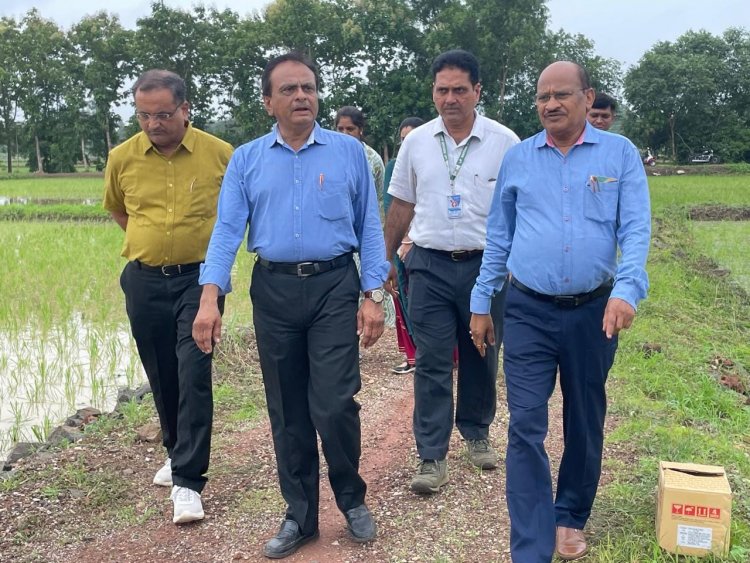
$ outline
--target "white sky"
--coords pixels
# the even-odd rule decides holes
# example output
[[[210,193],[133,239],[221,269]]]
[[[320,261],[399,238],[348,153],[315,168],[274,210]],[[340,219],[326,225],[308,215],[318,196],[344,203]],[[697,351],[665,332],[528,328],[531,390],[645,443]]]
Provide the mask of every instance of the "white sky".
[[[750,0],[714,0],[708,1],[684,0],[549,0],[550,26],[553,30],[563,29],[570,33],[582,33],[594,42],[596,54],[622,61],[624,70],[636,63],[645,52],[658,41],[672,41],[687,31],[703,29],[718,35],[731,26],[750,28]],[[137,18],[150,14],[150,0],[109,0],[105,3],[98,0],[0,0],[0,16],[22,17],[32,7],[37,7],[42,16],[54,20],[65,29],[84,17],[102,9],[118,14],[123,26],[133,28]],[[267,5],[269,0],[204,0],[202,4],[222,10],[228,8],[244,16]],[[186,9],[201,2],[197,0],[164,0],[168,6]]]

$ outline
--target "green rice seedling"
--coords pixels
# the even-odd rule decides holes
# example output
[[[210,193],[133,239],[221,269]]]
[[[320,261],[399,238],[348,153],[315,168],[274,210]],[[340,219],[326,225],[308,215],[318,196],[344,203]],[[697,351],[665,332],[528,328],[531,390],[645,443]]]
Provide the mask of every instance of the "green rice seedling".
[[[39,199],[51,198],[88,199],[100,201],[103,196],[104,186],[103,176],[97,177],[80,177],[46,176],[42,177],[7,179],[0,178],[0,196],[9,197],[23,197]]]

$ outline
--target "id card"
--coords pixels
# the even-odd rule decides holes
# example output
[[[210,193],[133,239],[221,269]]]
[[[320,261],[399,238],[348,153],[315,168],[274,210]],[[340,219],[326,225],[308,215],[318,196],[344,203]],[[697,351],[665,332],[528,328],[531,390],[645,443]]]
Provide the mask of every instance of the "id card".
[[[456,219],[462,217],[461,194],[448,195],[448,219]]]

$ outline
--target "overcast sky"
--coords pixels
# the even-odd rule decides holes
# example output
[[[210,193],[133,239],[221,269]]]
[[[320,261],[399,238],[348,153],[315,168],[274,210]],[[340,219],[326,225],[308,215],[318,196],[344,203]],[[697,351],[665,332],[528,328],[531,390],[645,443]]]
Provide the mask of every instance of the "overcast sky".
[[[636,63],[645,52],[658,41],[672,41],[687,31],[703,29],[718,35],[731,26],[750,28],[750,0],[715,0],[707,1],[685,0],[549,0],[550,26],[553,30],[563,29],[571,33],[580,33],[594,41],[596,54],[621,61],[624,69]],[[53,20],[66,29],[86,15],[103,9],[118,14],[124,27],[134,28],[136,19],[150,13],[150,0],[109,0],[105,3],[98,0],[0,0],[0,16],[12,16],[19,18],[33,7],[37,7],[42,16]],[[269,0],[165,0],[166,5],[187,9],[199,3],[221,9],[228,8],[243,15],[262,9]]]

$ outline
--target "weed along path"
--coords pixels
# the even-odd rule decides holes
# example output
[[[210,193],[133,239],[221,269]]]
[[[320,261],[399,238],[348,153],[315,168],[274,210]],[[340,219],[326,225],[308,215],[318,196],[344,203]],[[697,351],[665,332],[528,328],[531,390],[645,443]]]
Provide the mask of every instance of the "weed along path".
[[[76,444],[23,460],[12,476],[0,482],[0,561],[27,561],[92,563],[111,562],[196,562],[269,561],[262,556],[263,543],[277,532],[285,505],[279,493],[270,427],[264,414],[249,422],[242,415],[249,387],[257,398],[261,387],[255,347],[250,337],[233,345],[231,353],[217,362],[215,424],[210,479],[203,495],[206,520],[178,527],[172,524],[169,489],[151,485],[152,476],[164,460],[160,446],[134,440],[136,425],[156,420],[151,410],[144,419],[132,420],[133,414],[98,422],[101,427]],[[454,431],[449,454],[450,483],[437,496],[419,497],[408,490],[417,459],[411,429],[413,398],[412,376],[391,374],[390,367],[400,362],[393,329],[389,329],[375,347],[362,353],[363,388],[358,397],[362,407],[362,474],[368,484],[367,500],[379,527],[376,541],[361,546],[350,540],[329,486],[324,461],[321,480],[320,538],[304,547],[286,561],[311,563],[417,561],[510,562],[508,548],[509,529],[504,493],[504,470],[479,471],[464,458],[460,436]],[[505,452],[507,416],[501,375],[498,387],[498,412],[490,437],[499,452]],[[559,459],[559,400],[554,400],[549,442],[551,458]],[[231,356],[242,349],[241,358]]]

